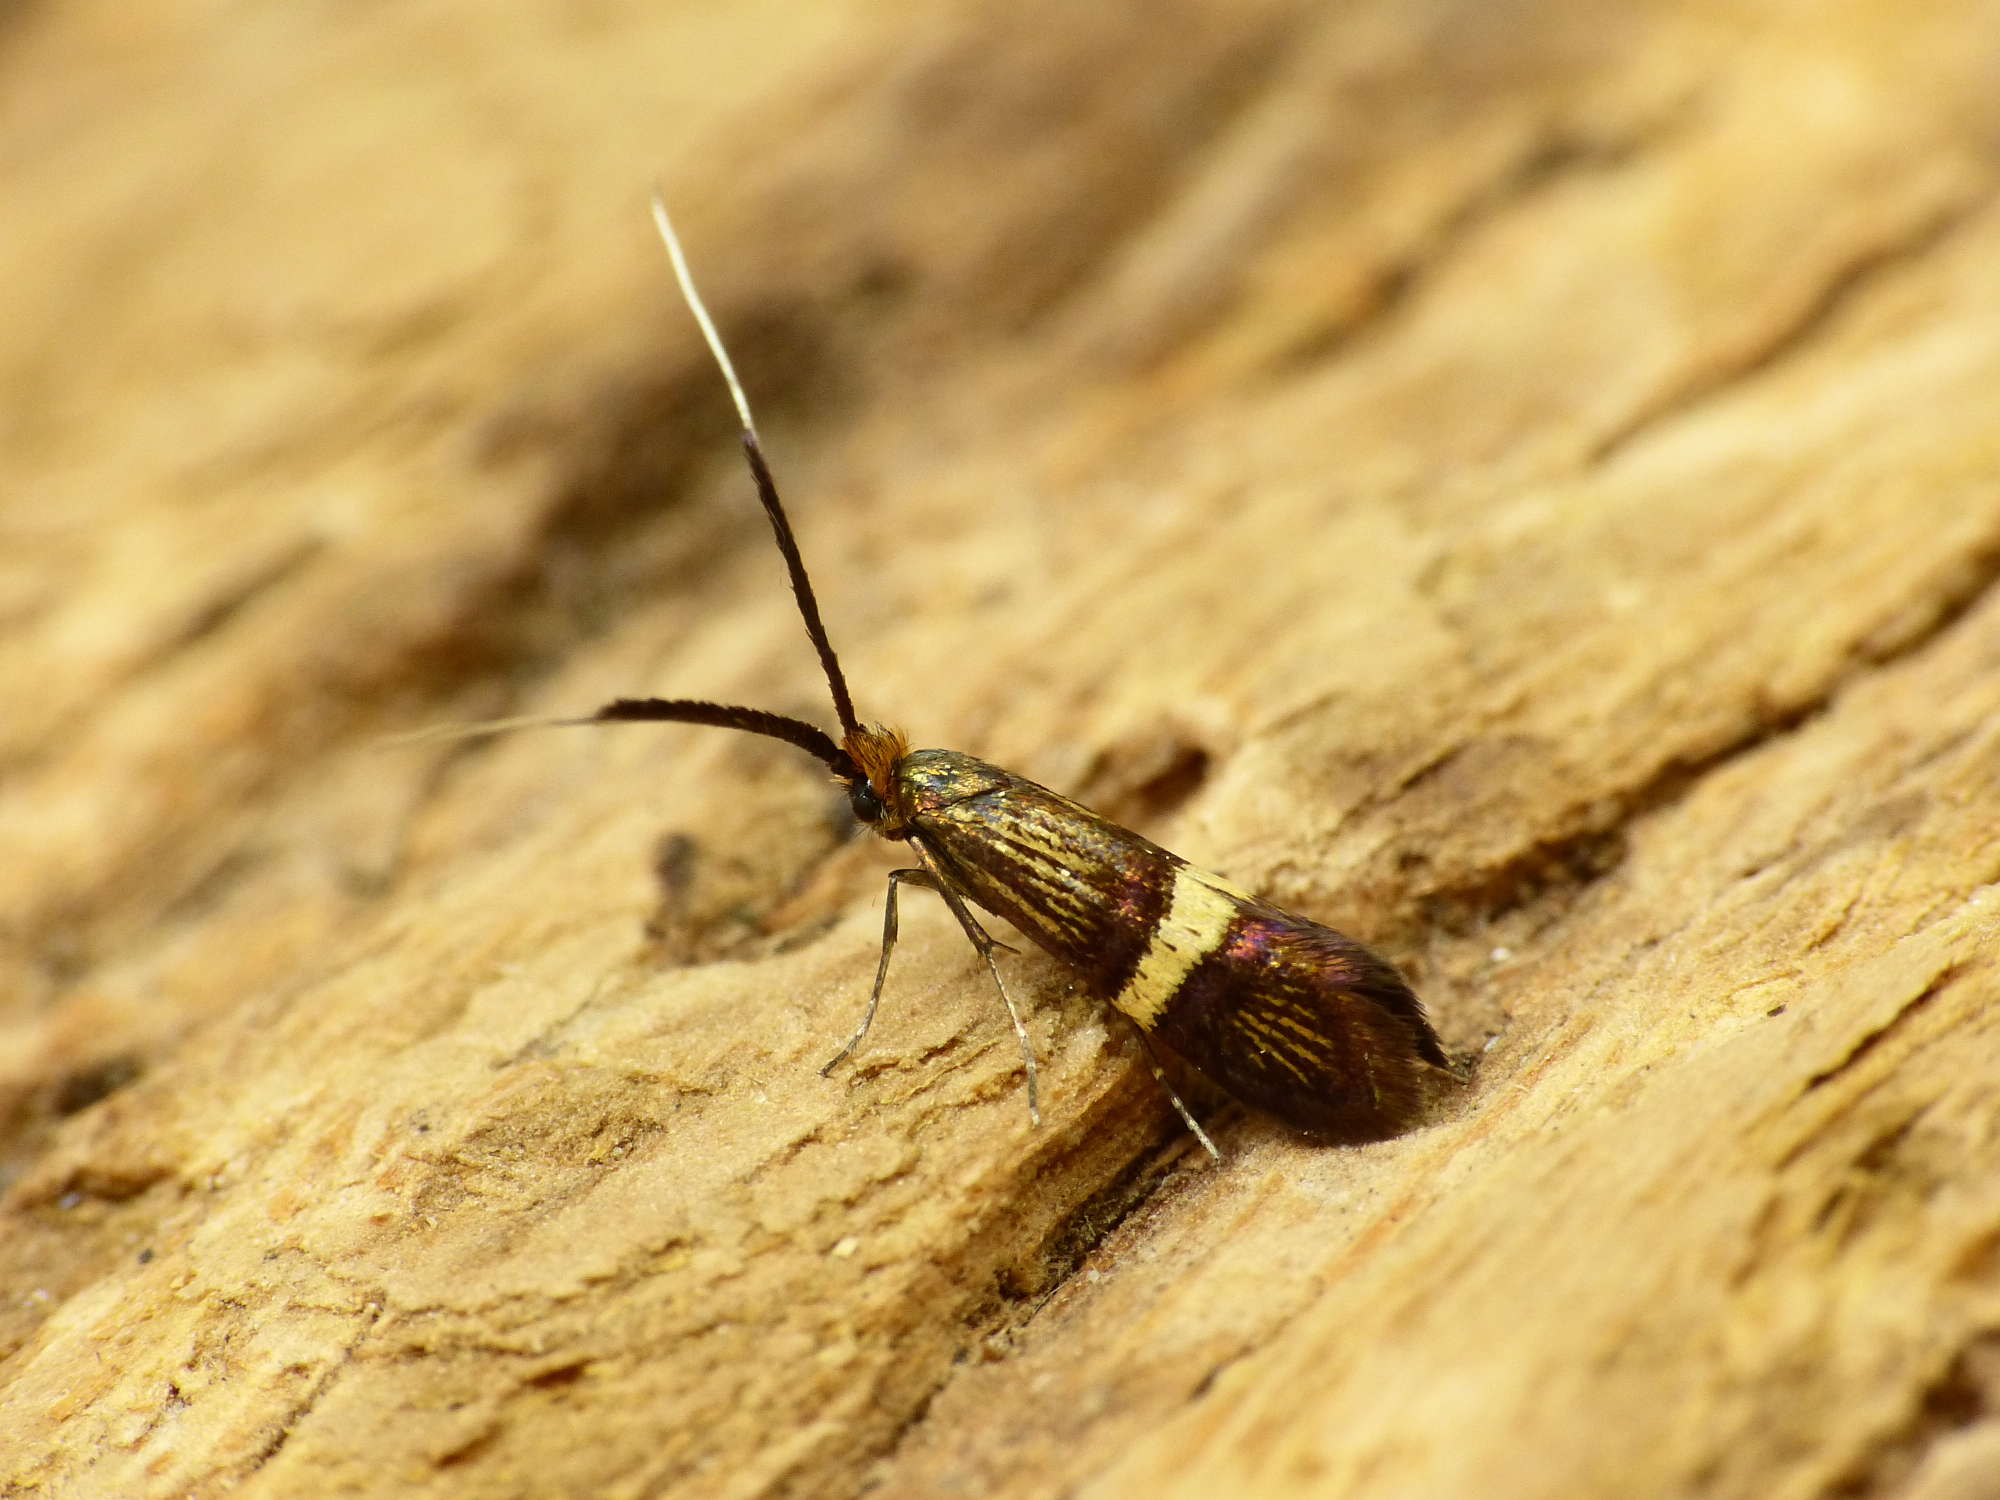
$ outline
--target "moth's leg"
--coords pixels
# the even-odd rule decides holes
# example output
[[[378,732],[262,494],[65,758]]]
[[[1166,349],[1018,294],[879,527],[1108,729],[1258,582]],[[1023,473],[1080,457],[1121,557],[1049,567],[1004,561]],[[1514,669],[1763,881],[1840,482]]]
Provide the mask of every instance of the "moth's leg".
[[[1146,1051],[1153,1076],[1165,1092],[1188,1129],[1217,1163],[1222,1161],[1221,1153],[1173,1087],[1162,1066],[1151,1038],[1143,1026],[1133,1021],[1133,1027]]]
[[[875,980],[863,1019],[857,1029],[841,1048],[819,1071],[823,1077],[851,1054],[869,1031],[876,1014],[898,933],[898,886],[904,882],[935,890],[939,888],[935,877],[925,869],[904,868],[889,871],[882,945]]]
[[[972,914],[962,897],[938,867],[932,855],[919,838],[912,838],[911,843],[929,877],[927,884],[941,895],[985,963],[994,981],[1017,1037],[1024,1065],[1031,1124],[1040,1126],[1036,1061],[1028,1033],[1020,1014],[1005,985],[993,955],[995,949],[1008,947],[990,937]]]

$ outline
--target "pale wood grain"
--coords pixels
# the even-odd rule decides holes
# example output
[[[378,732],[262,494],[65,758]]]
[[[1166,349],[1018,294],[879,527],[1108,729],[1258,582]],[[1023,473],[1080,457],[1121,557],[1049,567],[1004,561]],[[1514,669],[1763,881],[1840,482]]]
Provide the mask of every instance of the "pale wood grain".
[[[21,8],[0,37],[7,124],[0,509],[0,1082],[9,1184],[0,1222],[0,1473],[10,1494],[531,1495],[1949,1496],[1991,1494],[2000,1350],[2000,426],[1995,6],[1252,4],[466,8],[359,11]],[[1379,1147],[1330,1151],[1220,1108],[1221,1169],[1199,1164],[1123,1033],[1030,955],[1046,1125],[1029,1129],[1011,1035],[949,920],[912,903],[884,1017],[852,1067],[817,1076],[866,996],[890,851],[848,841],[837,800],[800,756],[726,735],[640,728],[387,752],[383,733],[487,713],[585,710],[618,693],[696,693],[824,717],[814,668],[734,457],[726,406],[650,240],[643,201],[660,177],[744,373],[864,711],[1058,786],[1406,962],[1475,1080],[1427,1126]]]

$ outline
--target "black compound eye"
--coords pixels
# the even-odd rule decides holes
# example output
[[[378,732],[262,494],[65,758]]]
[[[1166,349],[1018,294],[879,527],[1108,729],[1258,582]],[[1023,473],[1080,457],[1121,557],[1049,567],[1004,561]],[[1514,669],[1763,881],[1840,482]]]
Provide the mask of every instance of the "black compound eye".
[[[883,802],[870,783],[865,780],[859,780],[850,787],[850,805],[855,816],[861,821],[871,825],[880,822],[886,814]]]

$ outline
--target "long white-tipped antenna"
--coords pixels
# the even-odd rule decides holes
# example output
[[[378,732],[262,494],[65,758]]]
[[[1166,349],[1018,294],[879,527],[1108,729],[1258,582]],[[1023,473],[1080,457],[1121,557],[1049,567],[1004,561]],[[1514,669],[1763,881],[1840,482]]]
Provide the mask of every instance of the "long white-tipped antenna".
[[[683,297],[696,320],[731,393],[742,426],[742,445],[789,578],[806,631],[819,657],[844,737],[851,738],[861,733],[844,675],[826,632],[801,553],[765,459],[748,402],[723,343],[697,291],[662,197],[657,188],[652,199],[652,214],[669,256]],[[812,752],[827,757],[816,747]]]
[[[716,328],[699,295],[661,195],[655,191],[651,209],[682,294],[727,385],[740,420],[742,446],[807,631],[825,674],[844,741],[837,741],[815,724],[763,710],[690,699],[616,699],[587,716],[524,716],[434,728],[392,737],[388,744],[408,744],[470,739],[533,727],[558,727],[621,722],[672,722],[731,728],[785,741],[821,760],[841,779],[852,782],[862,775],[845,744],[864,737],[836,656],[827,636],[804,562],[761,449],[749,403]]]
[[[671,261],[673,270],[682,293],[727,384],[745,432],[754,435],[756,428],[748,401],[717,330],[696,288],[683,251],[660,192],[655,190],[651,203],[652,215]]]

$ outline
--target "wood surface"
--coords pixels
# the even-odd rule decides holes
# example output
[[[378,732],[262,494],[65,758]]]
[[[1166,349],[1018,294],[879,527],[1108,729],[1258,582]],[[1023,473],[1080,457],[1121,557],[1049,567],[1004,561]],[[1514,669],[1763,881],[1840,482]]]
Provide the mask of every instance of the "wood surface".
[[[1974,1500],[2000,1488],[2000,5],[1246,0],[1062,3],[186,7],[139,2],[0,11],[0,838],[0,1494],[47,1496],[1843,1497]],[[787,747],[692,728],[627,727],[384,749],[386,735],[490,714],[581,712],[617,694],[707,695],[825,719],[824,693],[737,460],[729,414],[645,219],[660,181],[751,392],[863,711],[1055,786],[1405,964],[1471,1081],[1404,1138],[1336,1150],[1197,1093],[1228,1160],[1210,1167],[1171,1116],[1130,1036],[1041,956],[1007,960],[1032,1009],[1046,1123],[1029,1127],[1014,1042],[976,960],[937,904],[914,892],[881,1021],[851,1065],[818,1075],[866,999],[891,848],[853,837],[825,777]]]

